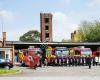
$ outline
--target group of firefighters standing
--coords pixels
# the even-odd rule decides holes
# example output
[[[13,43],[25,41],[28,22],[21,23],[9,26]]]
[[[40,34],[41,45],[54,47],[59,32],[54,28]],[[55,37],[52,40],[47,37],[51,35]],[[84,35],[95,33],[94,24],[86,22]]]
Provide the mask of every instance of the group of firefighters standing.
[[[85,56],[77,55],[69,55],[61,57],[62,56],[58,57],[60,56],[56,56],[53,54],[55,56],[51,57],[47,57],[46,54],[46,52],[45,51],[39,52],[36,53],[36,55],[33,51],[29,51],[28,55],[25,56],[23,60],[23,62],[29,66],[31,67],[29,68],[33,68],[36,69],[37,67],[48,66],[70,66],[68,67],[73,66],[89,66],[89,69],[91,69],[92,64],[93,66],[98,65],[98,62],[96,61],[96,57],[94,57],[90,55]]]
[[[95,57],[92,57],[89,55],[85,57],[77,56],[69,56],[61,58],[60,57],[52,58],[46,58],[44,62],[44,63],[41,63],[40,66],[42,66],[42,64],[44,64],[44,66],[70,66],[68,67],[73,66],[89,66],[89,69],[91,69],[92,64],[93,66],[97,65],[97,62],[95,61]],[[40,59],[40,61],[41,61],[41,60]]]

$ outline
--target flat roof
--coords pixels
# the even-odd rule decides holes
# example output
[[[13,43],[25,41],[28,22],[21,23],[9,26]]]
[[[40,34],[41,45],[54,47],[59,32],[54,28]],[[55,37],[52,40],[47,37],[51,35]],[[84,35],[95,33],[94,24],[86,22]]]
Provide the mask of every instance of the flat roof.
[[[13,48],[8,48],[2,47],[4,48],[0,47],[0,50],[9,50]]]
[[[36,43],[35,43],[30,42],[32,43],[28,42],[15,41],[6,41],[6,44],[18,45],[22,44],[23,45],[27,44],[25,45],[32,45],[41,44],[54,45],[100,45],[100,42],[57,42],[45,43],[40,42]]]

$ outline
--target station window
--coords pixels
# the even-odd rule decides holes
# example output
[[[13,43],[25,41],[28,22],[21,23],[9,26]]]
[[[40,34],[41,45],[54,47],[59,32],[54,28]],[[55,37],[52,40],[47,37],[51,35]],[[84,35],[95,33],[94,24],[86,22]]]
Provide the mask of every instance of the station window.
[[[0,51],[0,58],[5,58],[5,52],[4,51]]]
[[[6,54],[6,59],[9,59],[9,54]]]

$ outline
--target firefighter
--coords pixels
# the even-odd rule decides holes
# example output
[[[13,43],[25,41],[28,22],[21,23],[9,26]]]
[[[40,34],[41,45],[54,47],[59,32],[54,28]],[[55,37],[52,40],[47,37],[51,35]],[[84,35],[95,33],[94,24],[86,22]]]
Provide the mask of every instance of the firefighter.
[[[61,58],[59,58],[59,66],[61,66]]]
[[[85,60],[85,65],[88,66],[87,60],[88,58],[86,55]]]
[[[89,68],[90,70],[91,68],[91,63],[92,59],[90,55],[87,57],[87,61]]]
[[[57,66],[59,66],[59,58],[57,56]]]
[[[57,58],[55,58],[55,66],[57,66]]]
[[[38,50],[37,55],[40,59],[38,60],[40,60],[39,63],[39,67],[42,67],[42,56],[40,52]]]
[[[71,57],[69,55],[68,60],[68,65],[71,66]]]
[[[63,58],[64,62],[63,61],[65,67],[66,65],[67,67],[67,57],[65,57]]]
[[[63,66],[63,57],[61,57],[61,66]]]
[[[85,62],[84,64],[85,60],[84,55],[82,58],[82,66],[84,66]]]
[[[93,55],[92,59],[93,63],[93,66],[95,66],[95,57]]]
[[[77,58],[78,57],[74,56],[74,65],[77,66]]]

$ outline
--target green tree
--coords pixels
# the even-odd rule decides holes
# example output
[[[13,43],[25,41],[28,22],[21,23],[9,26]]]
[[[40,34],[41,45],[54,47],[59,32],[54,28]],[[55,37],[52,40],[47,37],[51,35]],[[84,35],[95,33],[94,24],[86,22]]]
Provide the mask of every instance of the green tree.
[[[99,21],[89,22],[85,21],[83,22],[79,25],[79,29],[78,29],[80,33],[81,41],[88,42],[99,42],[100,40],[100,22]]]
[[[40,33],[36,30],[31,30],[21,36],[19,40],[23,42],[39,42],[40,40]]]

